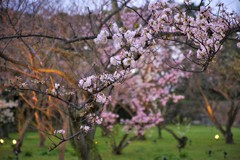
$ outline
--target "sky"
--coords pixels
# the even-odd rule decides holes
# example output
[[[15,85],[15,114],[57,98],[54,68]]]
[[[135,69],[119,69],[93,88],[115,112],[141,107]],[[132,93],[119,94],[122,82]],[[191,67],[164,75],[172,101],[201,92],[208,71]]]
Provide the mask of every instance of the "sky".
[[[109,2],[108,0],[59,0],[63,2],[63,4],[69,4],[74,1],[76,2],[74,6],[77,8],[79,8],[78,5],[79,3],[80,8],[83,9],[88,7],[91,9],[89,10],[94,10],[95,7],[97,7],[97,8],[103,4],[108,1]],[[221,2],[225,4],[229,11],[235,10],[234,11],[240,14],[240,0],[212,0],[212,7],[215,7],[217,3]],[[144,3],[146,1],[144,0],[132,0],[131,3],[138,6]],[[197,4],[199,4],[201,0],[190,0],[193,2]],[[185,1],[183,0],[175,0],[175,2],[182,3]],[[156,0],[149,0],[152,1],[158,1]],[[209,0],[205,0],[207,1]]]
[[[228,9],[230,11],[234,10],[235,12],[240,13],[240,0],[212,0],[212,5],[211,5],[212,7],[216,6],[216,4],[220,2],[225,4],[225,5]],[[201,0],[190,0],[193,2],[197,4],[199,4]],[[176,2],[183,3],[184,0],[175,0]]]

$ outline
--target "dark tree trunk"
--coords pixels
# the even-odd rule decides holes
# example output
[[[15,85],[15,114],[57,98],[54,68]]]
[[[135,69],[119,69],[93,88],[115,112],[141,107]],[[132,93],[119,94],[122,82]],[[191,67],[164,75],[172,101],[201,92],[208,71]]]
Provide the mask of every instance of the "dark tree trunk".
[[[238,103],[235,107],[235,102],[233,101],[232,100],[229,111],[228,112],[228,119],[226,125],[226,129],[224,135],[225,139],[225,143],[229,144],[233,144],[234,143],[233,136],[231,129],[238,113],[239,109]]]
[[[75,150],[78,156],[78,160],[101,160],[101,156],[100,156],[96,147],[96,144],[94,142],[94,138],[95,130],[92,130],[88,132],[90,133],[79,135],[79,136],[74,138],[72,141]]]
[[[70,141],[78,157],[78,160],[101,160],[101,157],[97,149],[95,142],[94,143],[95,128],[91,128],[91,129],[89,132],[85,133],[81,133],[79,136],[75,137]],[[70,134],[72,135],[77,132],[79,131],[81,123],[78,122],[81,122],[81,118],[79,117],[74,117],[74,116],[71,112],[69,113],[70,117],[70,123],[69,121],[70,127]],[[84,125],[86,124],[81,124]]]
[[[186,146],[188,139],[186,136],[180,137],[177,136],[172,129],[165,127],[163,128],[172,135],[178,142],[178,146],[177,146],[180,152],[181,150],[182,149]]]
[[[39,131],[39,147],[44,147],[45,145],[46,136],[45,133],[44,133],[41,131]]]
[[[129,134],[128,133],[124,133],[126,134],[124,135],[119,143],[120,144],[117,144],[115,138],[113,134],[112,137],[112,152],[117,155],[123,154],[122,153],[123,149],[127,147],[131,142],[139,138],[138,136],[135,136],[128,138]]]
[[[126,133],[122,138],[118,145],[117,145],[114,136],[113,139],[114,137],[114,142],[112,148],[112,152],[117,155],[123,154],[122,153],[122,151],[124,147],[127,147],[123,144],[128,144],[126,142],[129,135],[129,134]]]
[[[61,116],[63,120],[63,122],[62,126],[63,130],[68,131],[69,121],[69,120],[68,116],[63,113],[65,112],[61,112]],[[59,151],[58,160],[64,160],[65,156],[66,143],[63,143],[63,144],[59,146]],[[67,137],[67,133],[62,136],[66,139]]]
[[[46,136],[44,132],[43,132],[45,129],[45,125],[44,127],[45,123],[43,119],[44,117],[44,116],[42,112],[38,111],[37,110],[34,114],[37,125],[37,127],[39,135],[39,147],[44,147],[45,145]],[[41,105],[39,105],[40,107],[41,109]]]
[[[3,124],[1,125],[0,126],[0,137],[7,138],[9,138],[8,129],[8,124]]]
[[[14,148],[14,152],[16,155],[20,153],[21,151],[21,149],[23,142],[24,137],[28,127],[34,116],[34,110],[30,109],[32,111],[27,111],[29,112],[23,125],[19,131],[18,130],[19,134],[18,132],[18,138],[16,146]]]
[[[162,137],[162,129],[160,125],[157,125],[158,131],[158,138],[161,139]]]
[[[231,131],[227,131],[224,136],[225,136],[225,143],[229,144],[233,144],[234,143],[233,136],[232,132]]]
[[[113,150],[113,154],[117,155],[121,155],[122,154],[122,150],[118,148],[117,148]]]

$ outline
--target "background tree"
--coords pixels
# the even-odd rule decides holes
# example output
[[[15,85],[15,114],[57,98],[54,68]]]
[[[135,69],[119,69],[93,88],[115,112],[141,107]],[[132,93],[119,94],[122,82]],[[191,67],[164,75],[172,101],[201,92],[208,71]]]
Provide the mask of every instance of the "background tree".
[[[239,58],[240,52],[235,43],[227,42],[220,54],[216,58],[215,62],[209,67],[209,71],[205,73],[199,77],[199,90],[202,96],[204,104],[203,104],[206,112],[213,123],[216,127],[223,135],[226,143],[234,143],[233,137],[231,129],[237,117],[238,112],[240,104],[239,100],[240,92],[239,84],[240,80],[239,75],[240,68],[239,64],[240,56]],[[222,118],[221,122],[219,118],[215,113],[215,110],[220,107],[228,110]],[[225,124],[225,127],[222,126],[222,123]]]

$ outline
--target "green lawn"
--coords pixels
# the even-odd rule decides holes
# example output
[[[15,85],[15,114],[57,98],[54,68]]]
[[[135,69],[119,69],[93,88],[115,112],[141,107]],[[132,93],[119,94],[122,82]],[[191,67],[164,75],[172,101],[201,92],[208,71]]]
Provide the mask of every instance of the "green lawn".
[[[220,140],[215,140],[214,137],[215,134],[219,134],[219,132],[212,127],[196,126],[192,126],[186,134],[192,142],[191,145],[189,143],[179,154],[177,147],[177,143],[175,139],[169,134],[163,130],[163,138],[158,140],[157,135],[157,130],[155,129],[148,131],[146,135],[147,141],[136,141],[131,143],[128,147],[124,149],[122,155],[113,155],[111,152],[110,143],[110,139],[107,137],[101,137],[101,132],[99,128],[96,135],[96,142],[101,155],[102,155],[103,160],[163,160],[165,156],[167,160],[224,160],[224,151],[227,152],[227,160],[240,160],[240,128],[235,128],[233,129],[235,144],[230,145],[226,145],[223,138],[220,134]],[[49,141],[48,139],[45,148],[38,148],[38,134],[35,132],[30,132],[26,134],[23,146],[22,152],[19,156],[20,160],[58,160],[58,151],[57,149],[51,152],[48,152]],[[11,140],[5,140],[5,144],[0,146],[0,160],[16,159],[12,153],[11,144]],[[77,160],[76,155],[70,145],[68,144],[66,152],[66,160]],[[212,155],[210,158],[207,154],[210,149],[212,151]],[[10,137],[12,138],[16,138],[16,134],[11,134]],[[175,131],[178,131],[176,127],[172,126]],[[121,135],[121,130],[120,131],[119,135]]]

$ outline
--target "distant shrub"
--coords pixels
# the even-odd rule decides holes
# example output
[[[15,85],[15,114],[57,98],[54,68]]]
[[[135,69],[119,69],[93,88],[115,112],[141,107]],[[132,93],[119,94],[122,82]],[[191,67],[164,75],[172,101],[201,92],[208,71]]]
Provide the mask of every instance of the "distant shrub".
[[[40,154],[42,155],[47,155],[48,153],[49,152],[45,151]]]
[[[183,152],[179,154],[179,156],[182,160],[182,158],[187,158],[188,157],[187,153]]]
[[[29,151],[28,151],[23,155],[27,157],[32,157],[32,153]]]

